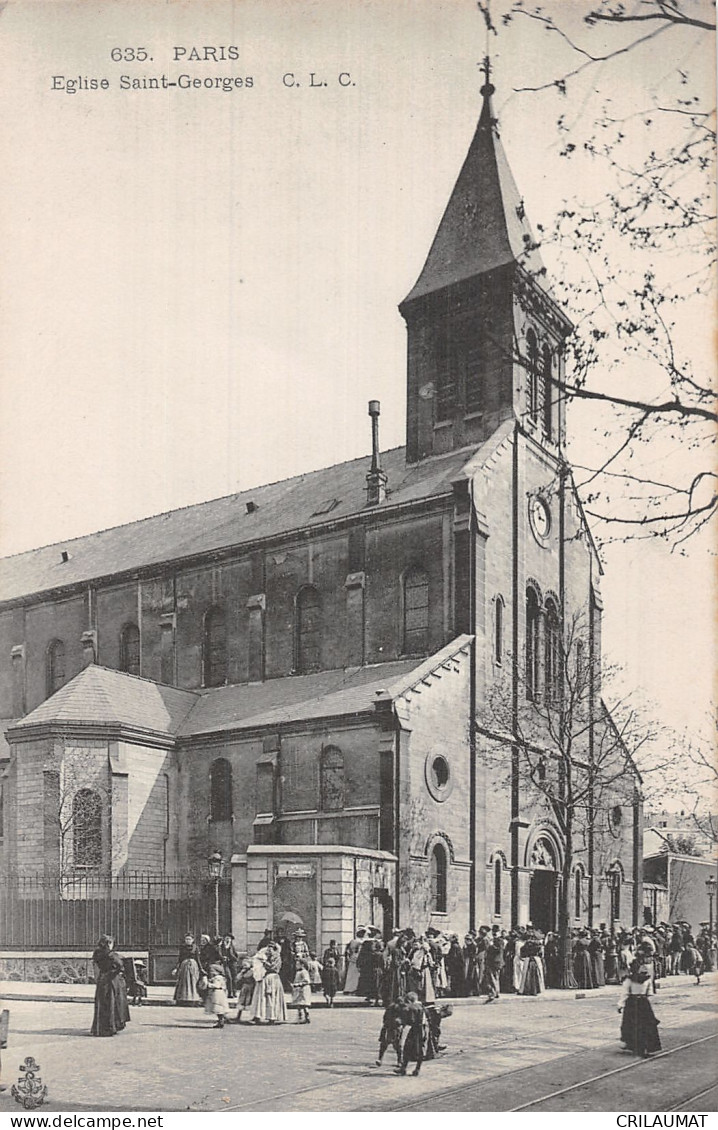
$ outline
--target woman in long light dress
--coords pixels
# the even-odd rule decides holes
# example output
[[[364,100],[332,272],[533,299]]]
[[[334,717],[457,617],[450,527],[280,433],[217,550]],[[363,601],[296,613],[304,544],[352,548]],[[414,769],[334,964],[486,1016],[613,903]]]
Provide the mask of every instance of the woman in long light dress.
[[[359,971],[357,965],[357,960],[366,932],[364,926],[358,927],[356,936],[347,944],[345,952],[346,976],[343,991],[346,994],[355,994],[357,990],[359,982]]]
[[[522,936],[518,936],[515,943],[513,976],[514,980],[514,988],[517,993],[521,993],[521,986],[524,968],[526,960],[523,955],[525,940]]]
[[[190,1006],[201,1005],[202,999],[198,989],[198,983],[202,970],[200,965],[199,950],[191,934],[187,934],[184,939],[184,943],[180,948],[176,971],[177,975],[177,981],[174,992],[174,1000],[176,1004],[183,1006]]]
[[[255,985],[250,1010],[250,1019],[256,1023],[266,1021],[270,1024],[287,1021],[287,1017],[285,996],[279,973],[281,966],[281,955],[279,946],[271,941],[266,947],[255,954],[252,963]]]

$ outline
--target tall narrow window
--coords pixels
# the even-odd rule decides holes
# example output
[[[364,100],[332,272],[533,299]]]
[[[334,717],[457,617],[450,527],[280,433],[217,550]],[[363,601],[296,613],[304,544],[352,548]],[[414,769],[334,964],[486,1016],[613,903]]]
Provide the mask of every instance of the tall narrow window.
[[[453,416],[456,396],[455,381],[450,347],[447,332],[443,331],[438,336],[436,344],[436,365],[435,369],[437,378],[436,403],[436,417],[438,421],[448,420]]]
[[[227,682],[227,644],[225,615],[222,609],[216,606],[209,609],[205,617],[204,626],[203,655],[203,667],[204,685],[208,687],[221,686]]]
[[[583,640],[580,639],[576,641],[576,685],[575,696],[579,703],[585,701],[588,690],[588,682],[586,673],[585,654],[585,645]]]
[[[494,620],[494,661],[497,665],[501,665],[503,658],[503,651],[504,645],[503,641],[504,631],[504,602],[502,596],[498,595],[495,599]]]
[[[581,916],[582,892],[582,872],[577,868],[574,874],[574,917],[579,920]]]
[[[502,901],[502,862],[501,858],[497,858],[494,863],[494,914],[498,916],[502,913],[501,909]]]
[[[550,599],[546,601],[545,630],[545,683],[547,700],[555,704],[560,700],[562,668],[561,657],[561,636],[558,610],[554,601]]]
[[[465,363],[466,413],[478,413],[484,410],[484,390],[481,352],[477,349],[468,349],[465,356]]]
[[[433,849],[430,861],[431,892],[432,910],[437,913],[446,913],[447,909],[447,856],[445,848],[440,844],[436,844]]]
[[[47,653],[46,684],[48,697],[56,692],[65,683],[65,646],[62,640],[56,639],[49,645]]]
[[[614,922],[620,920],[621,910],[621,888],[622,878],[620,871],[616,870],[611,876],[611,889],[612,913],[612,919]]]
[[[403,598],[404,612],[403,635],[403,651],[407,654],[421,653],[427,650],[429,638],[429,583],[427,573],[422,568],[412,568],[405,574]]]
[[[164,775],[164,787],[165,823],[165,836],[169,836],[170,830],[170,781],[169,776],[166,772]]]
[[[536,336],[533,330],[529,330],[527,336],[528,366],[528,400],[529,416],[534,423],[538,420],[539,408],[539,351]]]
[[[321,810],[326,811],[336,811],[344,808],[345,800],[344,761],[341,750],[336,747],[330,746],[322,750],[320,765],[320,788]]]
[[[214,822],[221,821],[229,821],[232,816],[232,773],[230,764],[225,758],[219,758],[212,762],[210,769],[210,820]]]
[[[73,867],[84,869],[98,869],[102,863],[102,800],[98,793],[88,789],[80,789],[73,799],[72,814]]]
[[[542,365],[542,397],[543,429],[546,438],[550,440],[552,436],[553,385],[552,378],[552,356],[549,347],[545,346],[543,350]]]
[[[120,641],[120,670],[133,675],[140,676],[140,635],[138,626],[133,623],[128,623],[122,629]]]
[[[296,601],[296,668],[299,673],[306,673],[318,670],[321,665],[321,603],[318,591],[313,586],[306,586],[298,593]]]
[[[534,700],[539,692],[540,663],[539,652],[540,628],[540,611],[538,595],[533,588],[528,588],[526,599],[526,668],[525,672],[526,696],[529,700]]]

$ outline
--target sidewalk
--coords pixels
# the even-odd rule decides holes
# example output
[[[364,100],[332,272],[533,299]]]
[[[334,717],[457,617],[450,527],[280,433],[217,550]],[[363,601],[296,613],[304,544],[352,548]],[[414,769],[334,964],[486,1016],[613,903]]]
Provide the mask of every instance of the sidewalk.
[[[73,1003],[92,1003],[94,999],[95,984],[69,984],[11,981],[0,981],[0,1004],[10,1001],[35,1001]],[[506,994],[501,997],[502,1004],[509,1002],[524,1002],[539,999],[561,1001],[573,999],[598,999],[615,996],[618,992],[618,985],[608,985],[601,988],[586,990],[569,990],[547,989],[540,998]],[[173,996],[174,986],[149,986],[148,997],[142,1006],[174,1006]],[[666,997],[676,989],[682,990],[695,984],[694,978],[687,974],[663,979],[659,991],[659,996]],[[369,1008],[362,999],[339,993],[335,999],[335,1008]],[[455,1006],[461,1007],[484,1004],[484,997],[455,998],[450,997],[445,1000]],[[714,985],[718,980],[718,971],[703,975],[702,982]],[[323,999],[318,996],[313,1002],[314,1007],[325,1008]]]

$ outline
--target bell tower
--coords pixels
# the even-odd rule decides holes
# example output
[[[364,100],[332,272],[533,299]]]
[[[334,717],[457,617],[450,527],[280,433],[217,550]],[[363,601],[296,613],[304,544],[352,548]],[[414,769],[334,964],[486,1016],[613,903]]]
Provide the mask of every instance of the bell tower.
[[[489,65],[486,59],[481,111],[475,134],[417,282],[399,307],[408,327],[407,460],[411,462],[485,441],[505,419],[515,416],[542,443],[554,446],[562,440],[563,414],[554,381],[559,380],[561,343],[572,326],[550,295],[545,283],[545,271],[498,133],[492,106],[493,85],[489,81]]]

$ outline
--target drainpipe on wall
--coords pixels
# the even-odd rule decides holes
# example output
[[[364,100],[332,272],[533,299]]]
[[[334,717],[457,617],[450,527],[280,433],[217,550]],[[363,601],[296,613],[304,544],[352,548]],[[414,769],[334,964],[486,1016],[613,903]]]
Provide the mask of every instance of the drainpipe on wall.
[[[518,484],[519,462],[519,427],[516,421],[514,428],[512,463],[512,667],[512,728],[511,767],[511,925],[516,928],[519,918],[519,826],[519,758],[518,733],[519,653],[519,494]]]
[[[476,791],[477,785],[476,752],[477,663],[476,650],[477,646],[476,633],[477,612],[476,607],[476,549],[477,525],[474,499],[473,478],[469,482],[470,500],[469,533],[469,627],[472,640],[470,647],[470,687],[469,720],[470,791],[469,822],[470,851],[469,929],[474,929],[476,925],[476,887],[477,879],[476,856]]]

